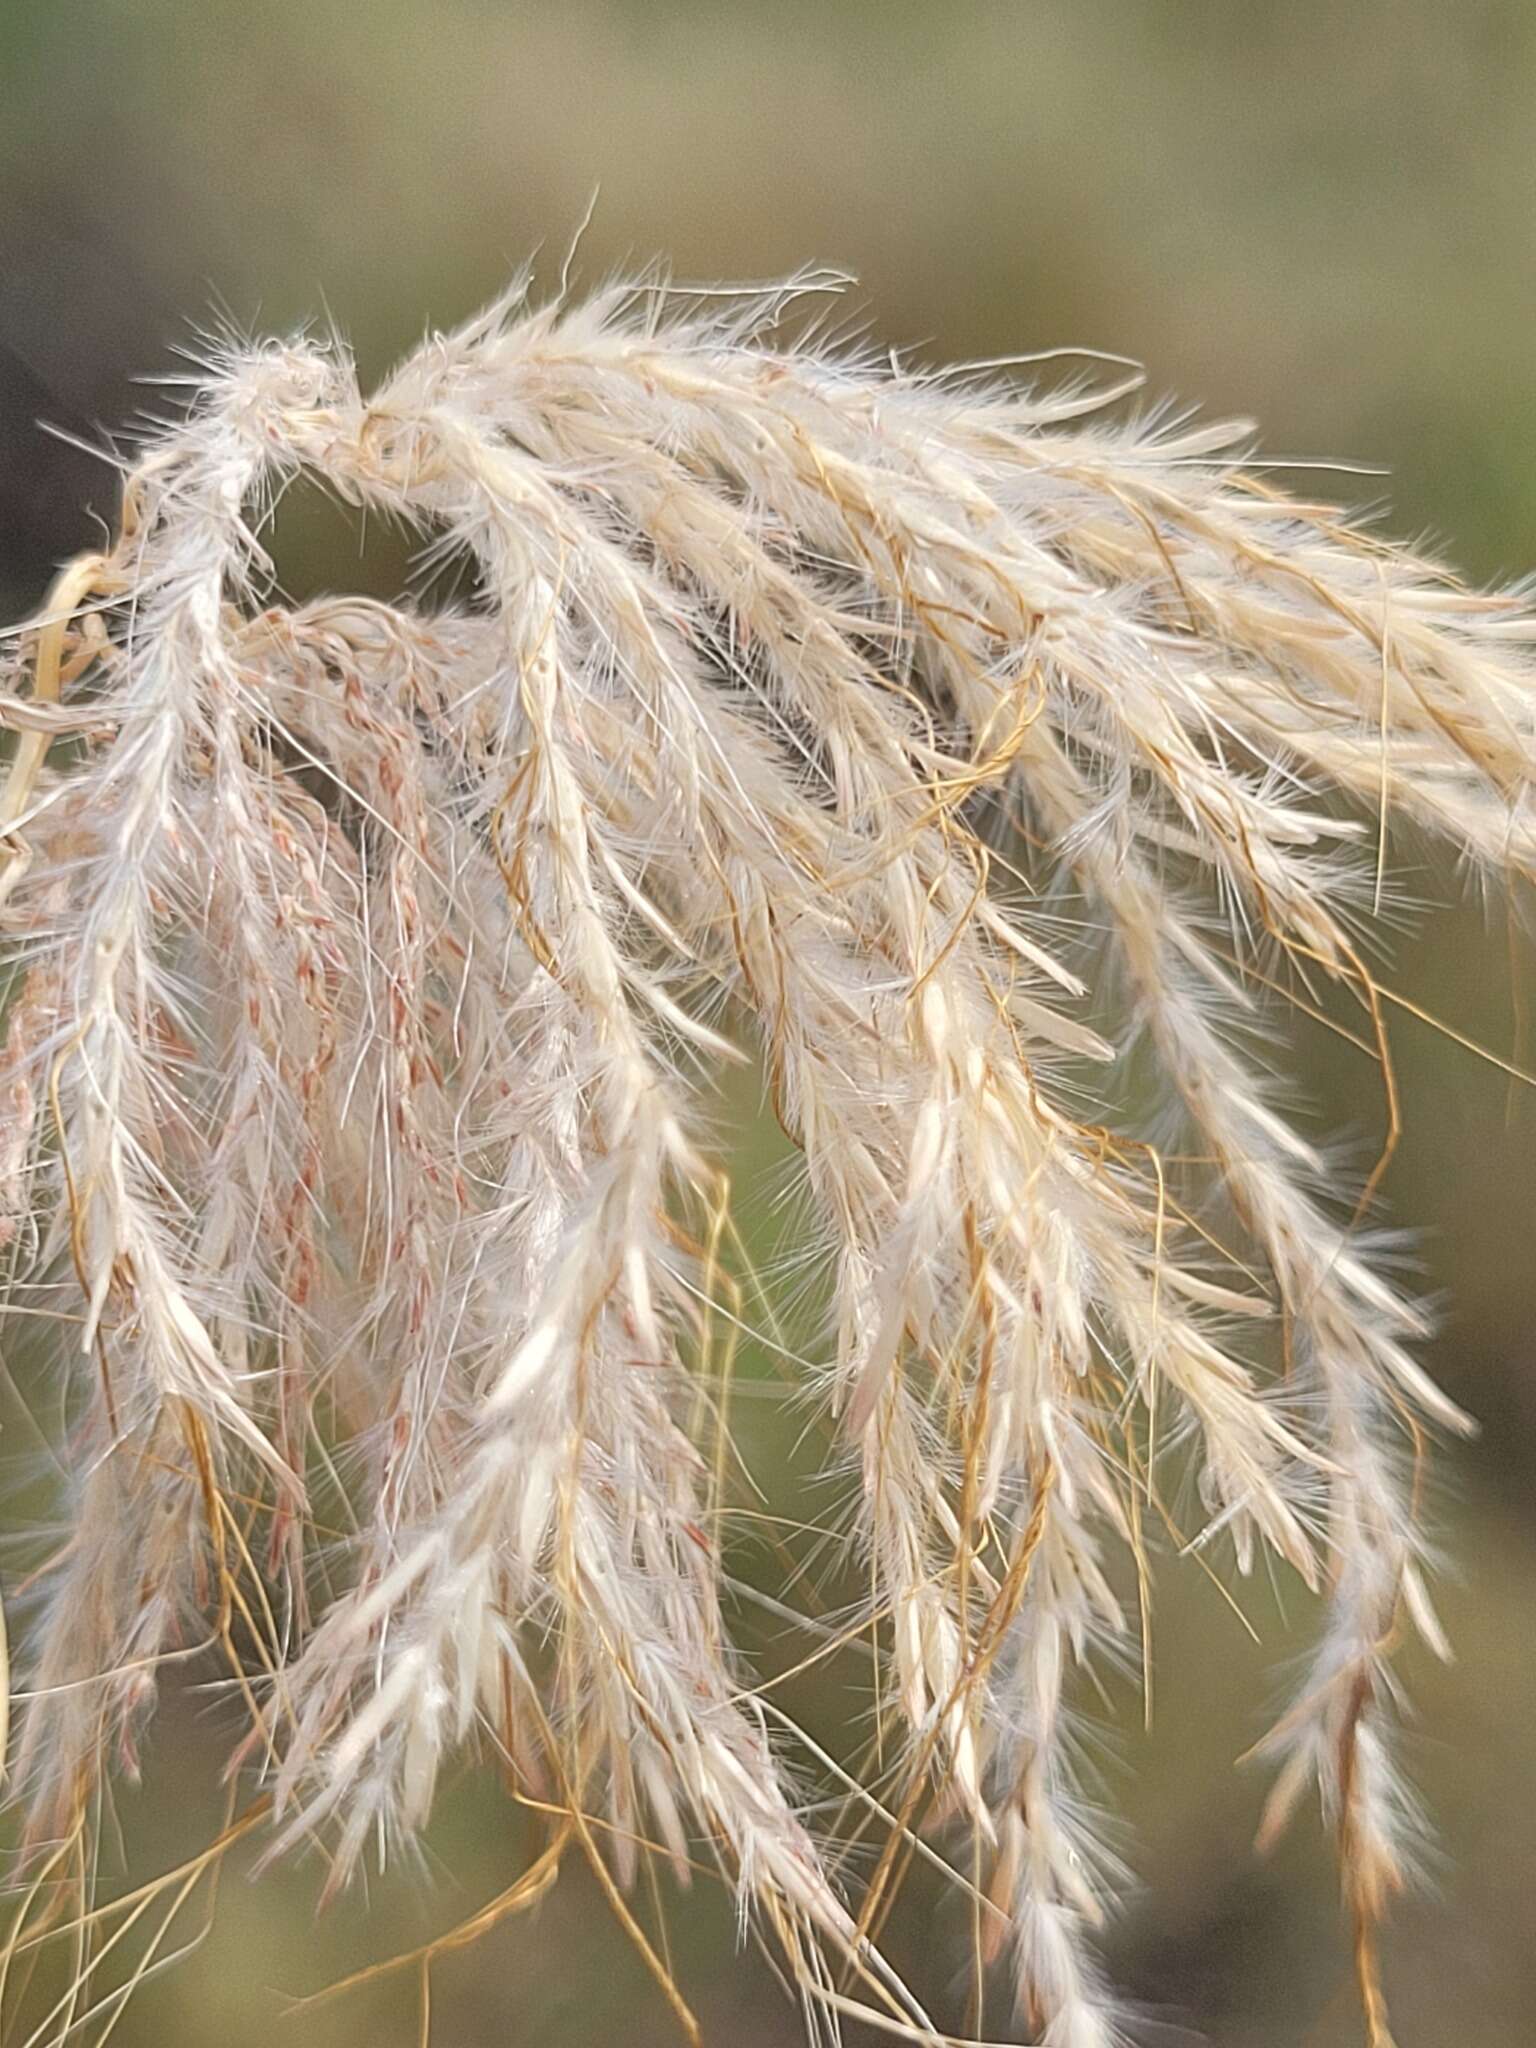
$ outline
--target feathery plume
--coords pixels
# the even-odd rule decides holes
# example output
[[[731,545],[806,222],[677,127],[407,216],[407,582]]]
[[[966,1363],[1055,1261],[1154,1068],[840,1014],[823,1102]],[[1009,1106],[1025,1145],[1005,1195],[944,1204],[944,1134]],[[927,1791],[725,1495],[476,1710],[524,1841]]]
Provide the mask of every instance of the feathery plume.
[[[536,306],[523,282],[458,334],[432,337],[367,399],[338,341],[219,346],[188,412],[131,466],[112,548],[70,565],[15,645],[0,722],[17,735],[0,800],[0,914],[13,963],[3,1051],[0,1216],[12,1301],[56,1324],[69,1535],[36,1581],[11,1773],[25,1828],[17,1949],[66,1924],[61,1875],[86,1880],[112,1773],[132,1770],[166,1662],[222,1655],[247,1717],[235,1754],[274,1852],[319,1837],[338,1885],[366,1851],[419,1829],[446,1761],[477,1752],[555,1816],[545,1856],[507,1898],[534,1898],[567,1848],[583,1854],[689,2031],[694,2021],[624,1896],[640,1858],[714,1859],[803,1992],[813,2030],[862,2009],[911,2039],[943,2041],[874,1942],[912,1830],[944,1820],[976,1845],[976,1956],[1012,1983],[1011,2040],[1105,2048],[1124,2036],[1093,1942],[1119,1881],[1074,1781],[1076,1693],[1092,1658],[1134,1653],[1114,1555],[1143,1570],[1169,1458],[1193,1463],[1206,1525],[1180,1534],[1248,1569],[1268,1550],[1323,1596],[1313,1669],[1267,1746],[1280,1761],[1266,1837],[1314,1783],[1336,1839],[1372,2042],[1389,2043],[1373,1930],[1408,1869],[1390,1651],[1410,1622],[1438,1649],[1415,1482],[1429,1431],[1469,1427],[1415,1359],[1426,1318],[1379,1270],[1328,1163],[1283,1117],[1251,1043],[1269,988],[1328,981],[1360,1009],[1398,1112],[1367,949],[1392,819],[1424,828],[1492,882],[1536,876],[1536,710],[1529,615],[1244,470],[1239,432],[1123,416],[1110,393],[1040,391],[990,370],[932,375],[786,330],[815,276],[754,295],[685,297],[657,282]],[[812,1827],[723,1621],[719,1473],[696,1344],[727,1195],[700,1109],[714,1072],[747,1044],[802,1160],[832,1295],[816,1389],[859,1502],[883,1731],[900,1759],[895,1832],[860,1893]],[[259,515],[298,474],[474,563],[474,597],[435,612],[350,597],[275,602]],[[1190,1142],[1160,1150],[1110,1105],[1133,1038],[1145,1045]],[[56,2026],[108,1994],[88,1964]]]

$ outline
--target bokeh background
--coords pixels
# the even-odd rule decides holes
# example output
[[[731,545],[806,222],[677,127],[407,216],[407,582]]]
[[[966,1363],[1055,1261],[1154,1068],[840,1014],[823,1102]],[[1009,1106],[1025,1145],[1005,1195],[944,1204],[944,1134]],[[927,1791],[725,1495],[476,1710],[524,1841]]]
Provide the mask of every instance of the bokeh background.
[[[540,243],[551,280],[595,188],[600,197],[578,259],[587,280],[662,254],[684,278],[766,277],[817,259],[851,268],[878,336],[938,358],[1087,344],[1144,361],[1151,390],[1260,420],[1268,454],[1348,458],[1328,487],[1435,541],[1478,580],[1536,568],[1536,9],[1520,0],[793,0],[561,0],[539,7],[445,0],[8,0],[0,10],[0,603],[15,618],[114,509],[111,472],[38,421],[89,442],[159,397],[138,385],[211,310],[262,328],[328,312],[354,339],[366,372],[477,306]],[[1485,1433],[1441,1460],[1442,1602],[1459,1661],[1404,1660],[1419,1705],[1407,1755],[1438,1824],[1429,1895],[1403,1904],[1386,1947],[1402,2048],[1514,2048],[1536,2034],[1536,1099],[1405,1011],[1393,1028],[1409,1123],[1387,1187],[1393,1219],[1415,1225],[1419,1277],[1446,1305],[1432,1365]],[[1144,1879],[1105,1941],[1157,2044],[1329,2048],[1361,2038],[1327,1850],[1308,1824],[1267,1864],[1250,1851],[1263,1778],[1232,1762],[1263,1729],[1308,1629],[1305,1608],[1262,1587],[1243,1595],[1258,1647],[1196,1570],[1168,1568],[1158,1587],[1154,1724],[1112,1691],[1096,1762]],[[527,1824],[477,1780],[452,1788],[422,1860],[315,1919],[316,1871],[226,1872],[212,1931],[132,2003],[117,2044],[411,2048],[421,2020],[408,1976],[307,2008],[295,1998],[460,1919],[512,1877],[528,1847]],[[575,1866],[542,1905],[436,1969],[431,2038],[438,2048],[567,2048],[676,2041],[675,2023]],[[1409,879],[1445,902],[1389,959],[1392,986],[1504,1057],[1532,1058],[1519,1017],[1536,1006],[1534,954],[1447,873]],[[797,2016],[708,1889],[667,1909],[672,1955],[710,2043],[759,2048],[800,2039]],[[208,1831],[218,1714],[192,1685],[169,1699],[153,1771],[120,1810],[130,1869],[162,1868]],[[1372,1150],[1382,1111],[1373,1070],[1333,1040],[1292,1031],[1312,1114]],[[302,505],[278,539],[283,573],[299,588],[387,580],[399,565]],[[894,1958],[953,2020],[961,1920],[918,1882],[892,1927]],[[745,1088],[721,1108],[737,1127],[746,1237],[770,1260],[787,1168]],[[768,1399],[745,1403],[747,1441],[777,1507],[817,1512],[803,1419]],[[827,1676],[782,1695],[835,1748],[850,1701]],[[0,1455],[26,1456],[27,1359],[9,1354]],[[740,1633],[772,1666],[797,1648],[748,1601]],[[740,1568],[766,1585],[776,1560],[745,1545]],[[742,1374],[770,1388],[767,1356],[747,1347]]]

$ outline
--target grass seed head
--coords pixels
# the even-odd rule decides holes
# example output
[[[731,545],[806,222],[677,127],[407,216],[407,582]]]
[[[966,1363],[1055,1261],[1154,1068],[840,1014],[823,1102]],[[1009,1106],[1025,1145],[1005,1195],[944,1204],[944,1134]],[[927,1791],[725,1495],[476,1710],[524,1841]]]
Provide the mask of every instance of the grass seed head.
[[[810,279],[754,296],[685,298],[660,283],[534,305],[521,286],[460,333],[433,337],[366,398],[339,344],[219,345],[189,411],[129,468],[113,547],[70,566],[19,636],[0,718],[17,735],[0,800],[0,909],[15,965],[4,1036],[0,1214],[11,1306],[55,1325],[68,1527],[29,1598],[11,1779],[26,1831],[19,1945],[48,1931],[61,1875],[88,1873],[110,1777],[132,1768],[167,1664],[217,1654],[242,1705],[246,1818],[279,1848],[319,1836],[339,1884],[369,1845],[418,1830],[449,1761],[477,1751],[552,1816],[548,1846],[508,1905],[532,1903],[568,1849],[584,1855],[686,2027],[688,2007],[624,1899],[639,1859],[718,1864],[805,1991],[817,2028],[862,2005],[914,2039],[942,2039],[876,1946],[892,1883],[934,1817],[975,1838],[975,1953],[1011,1976],[1017,2039],[1095,2048],[1122,2036],[1091,1946],[1121,1880],[1073,1784],[1073,1720],[1083,1667],[1131,1638],[1115,1553],[1146,1575],[1170,1464],[1193,1468],[1202,1523],[1177,1538],[1246,1572],[1269,1551],[1323,1593],[1313,1666],[1267,1746],[1279,1765],[1266,1834],[1313,1784],[1336,1836],[1372,2035],[1388,2042],[1372,1930],[1407,1871],[1406,1802],[1392,1765],[1393,1647],[1410,1624],[1436,1644],[1416,1486],[1428,1433],[1467,1426],[1414,1357],[1425,1318],[1382,1273],[1329,1165],[1288,1123],[1255,1038],[1272,992],[1352,1003],[1399,1116],[1369,941],[1382,916],[1389,825],[1421,828],[1499,884],[1536,875],[1536,710],[1528,614],[1246,471],[1230,437],[981,373],[929,374],[786,330]],[[705,1143],[712,1076],[746,1042],[798,1152],[833,1298],[810,1382],[853,1483],[878,1662],[887,1850],[850,1894],[725,1634],[718,1511],[729,1460],[708,1332],[730,1309],[724,1176]],[[444,608],[275,595],[260,537],[270,506],[298,474],[474,563],[475,596]],[[1136,1044],[1176,1110],[1152,1144],[1115,1089]],[[107,1993],[89,1956],[58,2026]]]

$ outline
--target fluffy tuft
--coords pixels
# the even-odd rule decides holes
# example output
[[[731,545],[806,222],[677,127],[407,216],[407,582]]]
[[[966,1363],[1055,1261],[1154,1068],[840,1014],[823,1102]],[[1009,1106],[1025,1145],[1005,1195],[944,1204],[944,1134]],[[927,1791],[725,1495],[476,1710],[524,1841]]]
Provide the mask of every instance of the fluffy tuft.
[[[16,745],[0,799],[0,913],[15,965],[4,1033],[0,1211],[12,1307],[56,1326],[70,1529],[37,1584],[12,1770],[32,1872],[87,1873],[110,1775],[133,1768],[167,1660],[220,1651],[248,1719],[236,1756],[275,1852],[320,1834],[339,1884],[371,1843],[411,1838],[449,1761],[475,1750],[552,1817],[528,1897],[567,1848],[585,1855],[689,2024],[623,1895],[640,1859],[719,1864],[826,2028],[861,1999],[913,2039],[939,2039],[872,1944],[904,1834],[935,1813],[974,1838],[978,1958],[1009,1974],[1020,2039],[1091,2048],[1124,2038],[1092,1941],[1120,1881],[1074,1785],[1074,1694],[1094,1656],[1136,1657],[1116,1553],[1145,1571],[1168,1460],[1190,1462],[1204,1524],[1177,1533],[1248,1570],[1267,1551],[1323,1594],[1316,1660],[1269,1745],[1280,1766],[1265,1833],[1313,1786],[1336,1836],[1372,2031],[1388,2041],[1371,1931],[1406,1874],[1411,1811],[1393,1765],[1391,1648],[1410,1622],[1438,1646],[1414,1485],[1427,1431],[1467,1426],[1414,1357],[1426,1319],[1386,1276],[1318,1151],[1287,1124],[1255,1044],[1273,987],[1338,988],[1376,1042],[1382,1005],[1362,949],[1380,923],[1388,820],[1421,827],[1490,881],[1536,874],[1533,619],[1245,471],[1222,429],[1106,413],[1101,399],[785,340],[784,317],[815,278],[763,294],[687,300],[657,285],[534,306],[523,284],[460,333],[432,337],[367,398],[337,342],[211,346],[192,408],[128,469],[116,541],[63,571],[0,701]],[[715,1391],[701,1366],[726,1221],[724,1176],[704,1146],[711,1079],[744,1039],[761,1054],[777,1115],[799,1148],[833,1319],[811,1379],[857,1487],[882,1709],[899,1831],[855,1899],[812,1829],[723,1625]],[[472,604],[271,603],[258,515],[300,472],[476,564]],[[1154,1145],[1111,1107],[1132,1044],[1164,1091]],[[1107,1018],[1080,962],[1119,992]],[[39,1877],[22,1915],[56,1912]]]

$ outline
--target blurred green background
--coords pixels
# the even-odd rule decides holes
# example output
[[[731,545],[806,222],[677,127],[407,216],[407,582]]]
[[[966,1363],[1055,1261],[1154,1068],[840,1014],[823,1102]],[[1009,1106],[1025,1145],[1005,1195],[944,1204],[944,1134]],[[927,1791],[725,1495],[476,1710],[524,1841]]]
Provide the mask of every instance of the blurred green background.
[[[539,243],[551,278],[595,186],[602,194],[579,255],[586,280],[661,253],[684,278],[764,277],[817,259],[853,269],[879,337],[943,358],[1086,344],[1142,359],[1153,390],[1260,420],[1270,455],[1331,455],[1391,473],[1326,480],[1437,543],[1477,579],[1536,568],[1536,5],[1524,0],[1013,0],[778,0],[579,0],[533,8],[470,0],[9,0],[0,11],[0,600],[15,617],[115,505],[109,472],[36,424],[92,439],[153,395],[132,384],[217,303],[242,325],[281,327],[328,309],[374,374],[424,330],[463,318]],[[1409,1126],[1387,1186],[1393,1220],[1417,1226],[1419,1277],[1447,1306],[1434,1369],[1486,1426],[1481,1441],[1441,1459],[1442,1601],[1459,1661],[1403,1660],[1418,1706],[1407,1756],[1438,1822],[1431,1895],[1403,1905],[1386,1946],[1401,2048],[1513,2048],[1536,2037],[1536,1371],[1536,1102],[1406,1013],[1394,1026]],[[1332,1877],[1314,1825],[1262,1866],[1250,1853],[1263,1778],[1230,1763],[1264,1728],[1308,1625],[1262,1589],[1244,1595],[1260,1650],[1194,1568],[1165,1568],[1158,1590],[1154,1726],[1119,1692],[1096,1763],[1145,1882],[1107,1935],[1109,1961],[1159,2044],[1326,2048],[1360,2039]],[[214,1932],[130,2006],[116,2042],[410,2048],[420,2021],[408,1976],[305,2010],[292,1998],[454,1922],[511,1879],[529,1844],[525,1824],[478,1781],[452,1788],[418,1873],[396,1874],[315,1920],[315,1870],[226,1874]],[[574,1864],[534,1918],[517,1918],[434,1973],[436,2048],[671,2043],[676,2025]],[[1531,946],[1511,945],[1503,907],[1464,899],[1395,949],[1393,985],[1505,1056],[1520,1051],[1515,981],[1536,1009]],[[757,2048],[799,2040],[799,2020],[708,1890],[667,1910],[676,1967],[712,2044]],[[206,1834],[222,1736],[207,1701],[191,1688],[169,1700],[151,1778],[119,1808],[133,1869],[156,1869]],[[892,1927],[892,1954],[944,2018],[960,2020],[961,1917],[917,1884]],[[1318,1127],[1349,1130],[1371,1154],[1382,1113],[1373,1071],[1332,1039],[1294,1038]],[[746,1401],[746,1437],[786,1514],[818,1511],[800,1416]],[[770,1257],[786,1171],[746,1092],[736,1099],[747,1238]],[[314,520],[283,542],[282,564],[304,588],[357,577],[333,528]],[[782,1697],[833,1742],[849,1699],[826,1679]],[[739,1630],[773,1664],[798,1652],[748,1603]],[[1414,890],[1453,900],[1453,876],[1418,874]],[[3,1448],[30,1449],[13,1399]],[[746,1546],[741,1567],[767,1583],[776,1566]],[[766,1355],[749,1351],[743,1372],[768,1387]]]

